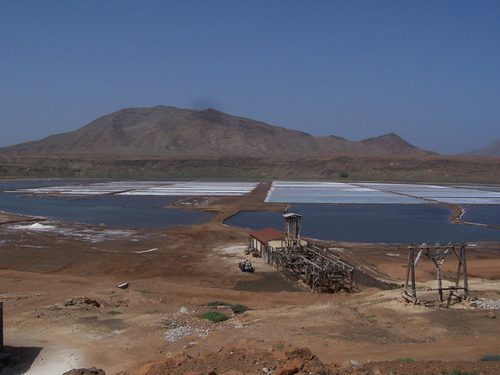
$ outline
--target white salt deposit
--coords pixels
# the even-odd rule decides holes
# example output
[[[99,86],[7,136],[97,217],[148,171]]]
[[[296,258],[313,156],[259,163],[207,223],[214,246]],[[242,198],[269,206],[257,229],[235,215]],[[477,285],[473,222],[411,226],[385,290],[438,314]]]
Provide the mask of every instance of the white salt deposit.
[[[21,189],[7,192],[42,195],[46,194],[79,195],[90,196],[110,194],[144,196],[235,196],[247,194],[253,190],[258,182],[236,181],[111,181],[113,182],[94,183],[83,185],[69,185]]]
[[[500,192],[482,187],[462,186],[450,186],[407,184],[369,183],[314,182],[286,181],[274,181],[265,202],[296,203],[322,203],[345,204],[349,203],[362,204],[411,204],[434,203],[438,202],[458,204],[500,204]]]

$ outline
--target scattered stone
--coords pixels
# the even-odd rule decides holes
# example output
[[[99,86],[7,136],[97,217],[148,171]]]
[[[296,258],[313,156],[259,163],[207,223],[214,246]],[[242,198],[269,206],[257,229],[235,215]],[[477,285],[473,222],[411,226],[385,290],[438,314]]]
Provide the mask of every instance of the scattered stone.
[[[356,360],[350,360],[346,362],[344,367],[350,367],[359,368],[363,366],[364,365],[360,362]]]
[[[495,314],[494,312],[490,310],[491,311],[489,311],[484,315],[488,318],[492,318],[492,319],[496,318]]]
[[[313,356],[310,350],[307,348],[291,347],[291,348],[285,351],[286,358],[289,360],[292,359],[297,358],[305,360],[311,360]]]
[[[97,369],[96,367],[92,367],[92,368],[73,369],[63,374],[64,375],[106,375],[104,371],[101,369]]]
[[[70,306],[87,305],[92,306],[97,308],[101,307],[101,306],[100,302],[94,299],[87,297],[78,297],[71,299],[67,300],[63,305],[67,307]]]
[[[469,305],[474,306],[472,304],[475,303],[475,306],[480,308],[492,310],[500,309],[500,300],[496,301],[478,297],[470,297],[469,300],[473,302]]]

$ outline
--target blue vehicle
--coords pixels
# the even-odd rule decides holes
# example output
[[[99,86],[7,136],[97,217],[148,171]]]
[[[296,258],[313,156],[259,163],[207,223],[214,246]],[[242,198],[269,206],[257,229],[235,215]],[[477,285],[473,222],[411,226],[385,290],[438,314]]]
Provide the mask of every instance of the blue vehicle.
[[[254,272],[254,270],[251,261],[248,259],[239,263],[239,267],[242,272]]]

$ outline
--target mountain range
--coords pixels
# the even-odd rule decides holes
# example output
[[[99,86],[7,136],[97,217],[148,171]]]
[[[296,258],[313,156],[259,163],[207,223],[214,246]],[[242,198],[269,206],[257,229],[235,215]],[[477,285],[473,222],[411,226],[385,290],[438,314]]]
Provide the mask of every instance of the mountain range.
[[[337,136],[316,137],[306,133],[274,126],[251,119],[233,116],[213,109],[207,109],[201,111],[162,106],[147,108],[127,108],[101,117],[74,131],[50,136],[44,139],[1,148],[1,153],[62,153],[67,154],[84,153],[99,154],[213,156],[232,156],[308,157],[319,155],[342,154],[367,155],[435,155],[436,153],[413,146],[394,133],[358,141],[351,141]]]

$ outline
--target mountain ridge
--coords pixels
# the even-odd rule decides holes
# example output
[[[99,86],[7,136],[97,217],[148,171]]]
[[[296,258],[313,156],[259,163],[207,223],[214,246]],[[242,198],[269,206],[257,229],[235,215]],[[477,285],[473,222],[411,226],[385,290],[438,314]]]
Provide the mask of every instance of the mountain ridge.
[[[306,157],[325,154],[388,155],[436,155],[436,153],[413,146],[394,133],[357,141],[351,141],[341,137],[334,136],[316,137],[304,132],[271,125],[259,121],[227,114],[210,108],[201,111],[177,108],[170,106],[154,106],[156,107],[127,108],[105,115],[74,131],[52,135],[41,140],[0,148],[0,153],[63,153],[140,154],[212,156],[234,156]]]
[[[462,155],[471,156],[492,157],[500,157],[500,139],[497,139],[497,140],[490,143],[482,147],[472,151],[461,154]]]

